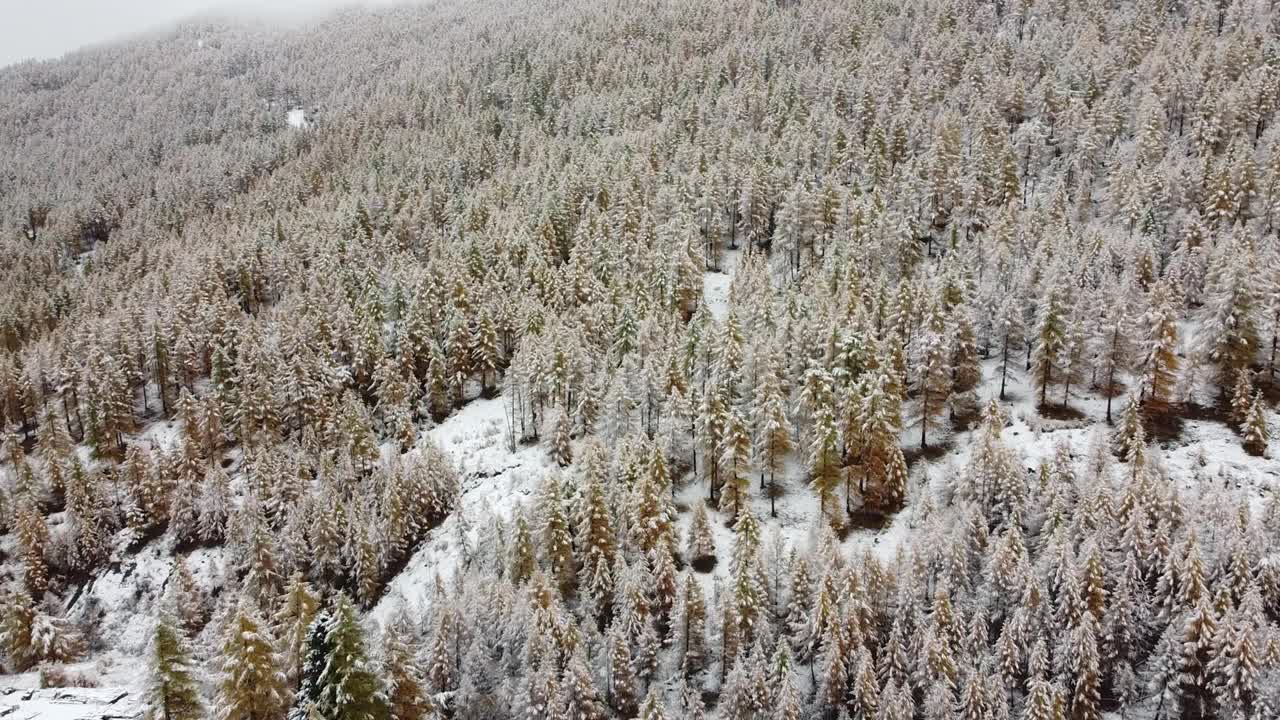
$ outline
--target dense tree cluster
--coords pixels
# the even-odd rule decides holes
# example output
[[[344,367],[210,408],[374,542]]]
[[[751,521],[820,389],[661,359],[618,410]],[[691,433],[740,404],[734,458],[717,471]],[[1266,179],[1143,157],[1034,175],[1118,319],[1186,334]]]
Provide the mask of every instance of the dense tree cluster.
[[[1280,504],[1162,460],[1160,448],[1188,417],[1229,425],[1248,455],[1270,453],[1280,335],[1280,44],[1280,17],[1266,1],[755,0],[525,3],[447,0],[432,5],[348,11],[289,30],[213,21],[0,72],[0,257],[0,428],[4,434],[0,514],[9,587],[0,603],[0,635],[10,671],[73,659],[96,649],[73,600],[91,578],[140,548],[163,546],[175,559],[148,656],[150,717],[293,718],[784,718],[1097,720],[1105,708],[1142,708],[1161,718],[1272,717],[1280,710]],[[401,608],[378,629],[361,618],[436,526],[460,507],[460,463],[425,434],[467,403],[498,396],[506,409],[505,447],[542,444],[549,468],[512,516],[485,516],[468,561],[435,585],[425,609]],[[1114,433],[1028,457],[1005,437],[1007,404],[1022,400],[1047,422],[1069,421],[1118,398]],[[893,557],[849,550],[845,532],[908,514],[914,529]],[[216,602],[195,584],[183,558],[195,548],[221,548],[230,570]],[[957,466],[931,475],[911,465],[960,442]],[[789,542],[779,530],[788,512],[813,528],[809,542]],[[733,272],[724,302],[704,296],[705,281]],[[291,107],[307,108],[308,127],[287,126]],[[700,489],[692,508],[675,500],[689,486]]]

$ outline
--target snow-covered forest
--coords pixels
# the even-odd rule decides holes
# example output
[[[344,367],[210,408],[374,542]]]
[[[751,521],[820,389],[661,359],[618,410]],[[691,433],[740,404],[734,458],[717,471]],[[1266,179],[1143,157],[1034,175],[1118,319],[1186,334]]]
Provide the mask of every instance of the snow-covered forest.
[[[1280,8],[1268,0],[442,0],[428,4],[349,10],[289,27],[216,19],[0,71],[0,651],[0,715],[62,717],[40,698],[115,698],[112,714],[159,720],[801,720],[1273,720],[1280,716],[1280,380]]]

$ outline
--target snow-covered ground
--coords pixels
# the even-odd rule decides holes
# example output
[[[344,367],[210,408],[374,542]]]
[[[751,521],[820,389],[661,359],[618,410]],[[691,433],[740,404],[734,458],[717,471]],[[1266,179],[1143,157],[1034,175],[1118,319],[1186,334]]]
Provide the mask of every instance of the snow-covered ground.
[[[0,716],[8,720],[101,720],[124,719],[141,717],[142,712],[135,692],[129,687],[100,688],[36,689],[18,686],[2,686],[0,690]]]
[[[489,515],[509,520],[517,506],[531,499],[539,480],[553,465],[543,446],[524,446],[510,452],[506,440],[506,411],[503,398],[476,399],[424,434],[422,441],[432,441],[452,459],[458,472],[461,486],[460,508],[434,529],[404,569],[390,584],[386,595],[370,615],[383,622],[401,603],[408,603],[409,607],[426,607],[437,575],[443,580],[449,580],[459,565],[469,562],[471,551],[480,540],[478,528],[487,526]]]
[[[705,272],[703,276],[703,300],[712,316],[718,321],[723,320],[728,312],[732,282],[741,258],[742,250],[740,248],[735,250],[726,250],[721,259],[721,270],[717,272]]]

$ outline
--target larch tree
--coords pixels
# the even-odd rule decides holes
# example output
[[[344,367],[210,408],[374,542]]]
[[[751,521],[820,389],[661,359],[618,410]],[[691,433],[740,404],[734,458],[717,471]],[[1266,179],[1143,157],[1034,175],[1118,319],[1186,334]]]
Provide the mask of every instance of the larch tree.
[[[301,572],[295,572],[290,578],[283,598],[273,618],[274,631],[280,652],[281,666],[289,688],[296,690],[300,679],[308,631],[318,611],[319,599],[306,581]]]
[[[381,674],[384,679],[390,720],[426,720],[436,717],[436,707],[423,676],[419,663],[419,649],[414,641],[416,633],[409,618],[402,610],[384,626],[381,637],[381,652],[380,656]]]
[[[920,355],[918,363],[918,376],[915,389],[919,401],[920,443],[922,448],[928,448],[928,431],[935,417],[942,412],[953,389],[947,323],[941,307],[933,303],[926,314],[925,331],[920,340]]]
[[[719,510],[728,513],[731,520],[737,518],[743,507],[749,500],[748,495],[750,483],[749,470],[752,448],[751,439],[745,418],[736,409],[731,409],[726,415],[722,445],[721,465],[727,474],[722,481],[719,500]]]
[[[1143,350],[1144,355],[1142,378],[1143,383],[1141,399],[1144,410],[1154,415],[1163,415],[1170,411],[1174,386],[1181,363],[1177,353],[1179,341],[1178,321],[1170,286],[1161,282],[1154,287],[1149,297],[1149,308],[1144,316],[1145,336]]]
[[[1243,422],[1243,444],[1246,451],[1255,456],[1261,456],[1265,454],[1271,435],[1267,415],[1267,405],[1260,392],[1256,392],[1253,398]]]
[[[198,720],[206,715],[189,643],[174,617],[167,612],[162,612],[154,630],[148,654],[147,675],[144,703],[144,717],[148,720]]]
[[[216,683],[215,705],[220,720],[283,720],[290,700],[280,656],[275,649],[275,640],[267,631],[257,609],[249,601],[242,601],[228,618],[219,649],[220,670]]]
[[[776,495],[775,478],[792,446],[793,429],[787,416],[781,364],[776,353],[769,353],[761,373],[753,407],[752,424],[756,440],[754,445],[759,459],[758,464],[761,469],[761,489],[765,491],[765,476],[767,472],[771,516],[776,518]]]
[[[1039,407],[1047,407],[1047,393],[1056,380],[1062,364],[1062,353],[1067,343],[1067,311],[1065,293],[1061,281],[1055,278],[1044,290],[1037,306],[1032,346],[1031,371],[1035,388],[1039,395]]]

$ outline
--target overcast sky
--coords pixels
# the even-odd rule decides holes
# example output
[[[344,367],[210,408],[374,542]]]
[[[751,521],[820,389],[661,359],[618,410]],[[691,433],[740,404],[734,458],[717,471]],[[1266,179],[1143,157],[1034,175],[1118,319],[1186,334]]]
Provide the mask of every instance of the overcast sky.
[[[207,10],[235,9],[262,14],[295,15],[323,11],[342,5],[361,4],[359,0],[0,0],[0,67],[28,58],[53,58],[83,46],[117,39],[136,33],[159,28]]]

